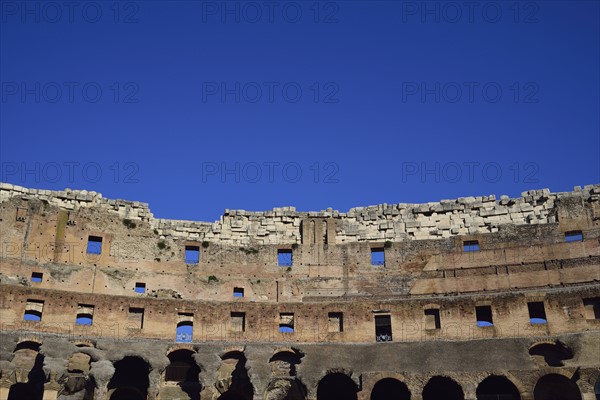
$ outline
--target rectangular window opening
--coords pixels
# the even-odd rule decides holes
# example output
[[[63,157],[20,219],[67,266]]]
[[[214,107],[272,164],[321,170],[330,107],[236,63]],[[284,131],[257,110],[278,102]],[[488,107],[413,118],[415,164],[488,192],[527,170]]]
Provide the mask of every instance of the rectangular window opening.
[[[244,297],[244,288],[236,287],[234,287],[233,292],[233,296],[236,297],[240,297],[240,298]]]
[[[473,240],[471,241],[464,241],[463,244],[463,251],[466,252],[476,252],[480,250],[479,243],[477,240]]]
[[[188,264],[198,264],[200,259],[200,247],[198,246],[185,246],[185,263]]]
[[[87,250],[87,254],[95,254],[97,255],[101,254],[102,248],[102,237],[96,236],[88,236]]]
[[[547,322],[545,311],[544,302],[529,302],[528,307],[529,315],[531,324],[546,324]]]
[[[600,297],[593,298],[587,298],[583,299],[583,302],[585,310],[585,315],[586,319],[591,320],[600,320]]]
[[[146,291],[146,284],[142,282],[136,282],[134,290],[137,293],[144,294]]]
[[[131,328],[139,329],[143,329],[144,315],[144,310],[145,309],[141,308],[130,307],[129,309],[128,320],[129,323]]]
[[[282,333],[293,333],[294,331],[294,314],[292,313],[282,313],[280,314],[279,323],[279,332]]]
[[[376,266],[384,266],[385,264],[385,253],[384,248],[371,248],[371,265]]]
[[[292,250],[290,249],[278,249],[278,266],[283,267],[291,267],[293,264],[293,257]]]
[[[93,317],[94,307],[93,305],[79,304],[78,306],[78,310],[76,318],[76,325],[92,325],[93,321]]]
[[[41,283],[43,279],[43,273],[37,272],[32,272],[31,277],[31,282],[37,283]]]
[[[477,326],[480,327],[486,327],[493,326],[492,311],[491,306],[477,306],[476,309],[476,314]]]
[[[328,314],[328,332],[332,332],[335,333],[339,332],[343,332],[343,313],[339,312],[331,312],[329,313]]]
[[[441,329],[440,316],[440,314],[439,309],[426,309],[425,311],[424,309],[425,319],[425,329],[428,330],[432,330]]]
[[[392,333],[391,316],[387,315],[381,315],[379,316],[375,316],[375,324],[376,342],[388,342],[392,341]]]
[[[582,231],[578,230],[577,231],[573,231],[565,232],[565,242],[572,242],[583,241],[583,236]]]
[[[193,336],[193,313],[178,313],[178,321],[176,331],[176,342],[192,342]]]
[[[44,305],[44,301],[27,299],[27,301],[23,319],[26,321],[40,322],[42,318],[43,307]]]
[[[245,332],[245,313],[243,312],[231,312],[231,330],[234,332],[240,333]]]

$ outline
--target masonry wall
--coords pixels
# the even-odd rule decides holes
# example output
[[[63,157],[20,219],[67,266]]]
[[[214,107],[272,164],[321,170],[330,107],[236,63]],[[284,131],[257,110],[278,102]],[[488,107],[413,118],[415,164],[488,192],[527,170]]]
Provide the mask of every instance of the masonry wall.
[[[113,400],[109,381],[118,360],[135,356],[149,365],[150,385],[147,399],[193,399],[165,381],[166,356],[175,349],[189,350],[201,369],[201,400],[215,400],[233,386],[231,374],[245,371],[254,388],[253,398],[271,400],[317,399],[318,385],[325,376],[342,373],[355,382],[358,400],[367,400],[377,381],[389,376],[406,383],[417,400],[427,380],[436,375],[449,376],[463,386],[466,399],[474,400],[476,387],[489,374],[507,376],[517,385],[524,400],[532,399],[533,385],[546,374],[559,373],[577,382],[585,400],[592,400],[593,385],[600,373],[600,318],[594,311],[600,295],[600,185],[585,186],[568,193],[551,193],[547,190],[527,191],[520,199],[477,197],[422,204],[396,204],[352,209],[346,213],[331,210],[303,213],[288,207],[266,212],[228,210],[214,223],[155,219],[145,203],[104,199],[99,193],[80,191],[51,192],[0,184],[0,321],[1,325],[0,400],[5,400],[12,385],[28,381],[32,362],[42,353],[47,394],[65,400]],[[546,364],[530,347],[545,345],[566,357],[561,367]],[[176,343],[176,327],[181,313],[194,322],[191,343]],[[79,351],[89,355],[91,372],[67,372],[71,356]],[[380,343],[374,320],[388,315],[391,322],[390,342]],[[75,324],[79,306],[94,306],[91,326]],[[543,303],[546,324],[532,323],[528,303]],[[476,307],[490,307],[493,326],[477,326]],[[293,314],[294,332],[280,332],[281,314]],[[113,371],[91,385],[95,362]],[[40,321],[24,321],[25,311],[43,304]],[[88,253],[89,237],[101,238],[100,254]],[[200,250],[198,263],[184,260],[187,246]],[[425,310],[437,310],[440,328],[432,328]],[[291,252],[292,264],[279,266],[278,252]],[[383,251],[384,261],[372,263],[372,251]],[[38,342],[39,350],[19,349],[19,345]],[[477,251],[464,251],[468,243],[476,243]],[[138,284],[145,284],[145,293],[135,293]],[[77,355],[75,363],[85,364],[86,357]],[[297,372],[289,365],[288,359],[296,359]],[[335,327],[339,316],[343,322],[341,331]],[[243,312],[244,330],[240,330],[239,318]],[[243,289],[243,298],[233,295]],[[143,309],[143,326],[138,316]]]

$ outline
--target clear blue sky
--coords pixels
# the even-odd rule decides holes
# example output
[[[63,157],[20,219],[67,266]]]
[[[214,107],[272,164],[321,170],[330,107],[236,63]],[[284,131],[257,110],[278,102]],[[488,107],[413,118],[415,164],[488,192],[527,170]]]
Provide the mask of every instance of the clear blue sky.
[[[340,209],[383,203],[434,201],[468,195],[505,194],[518,197],[523,190],[549,187],[553,191],[569,191],[575,186],[600,182],[600,26],[599,1],[482,1],[466,2],[356,1],[213,2],[203,1],[75,2],[30,2],[0,1],[1,156],[3,181],[29,187],[53,189],[71,188],[95,190],[109,197],[148,202],[156,217],[215,221],[225,208],[255,210],[291,205],[300,210]]]

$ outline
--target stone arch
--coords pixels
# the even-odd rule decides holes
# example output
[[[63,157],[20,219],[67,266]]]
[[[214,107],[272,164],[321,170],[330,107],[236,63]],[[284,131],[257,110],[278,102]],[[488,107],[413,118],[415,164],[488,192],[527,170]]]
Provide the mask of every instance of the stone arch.
[[[534,400],[582,400],[581,393],[577,385],[573,380],[563,375],[556,373],[552,373],[543,376],[539,378],[534,388]]]
[[[383,378],[376,383],[373,387],[371,393],[370,400],[410,400],[411,394],[406,384],[394,378]]]
[[[433,376],[423,388],[422,396],[423,400],[436,400],[443,398],[446,400],[464,400],[464,393],[461,386],[457,382],[450,378],[445,376]]]
[[[94,348],[96,347],[96,343],[94,341],[90,340],[85,340],[80,339],[71,341],[76,347],[89,347]]]
[[[319,382],[317,388],[317,400],[357,400],[358,385],[346,374],[341,372],[333,372],[324,376]]]
[[[477,388],[476,392],[477,400],[520,400],[521,398],[519,391],[512,381],[510,381],[507,377],[498,375],[491,375],[481,381]]]
[[[15,347],[13,353],[15,353],[20,350],[27,349],[34,350],[32,351],[39,352],[42,342],[37,340],[32,340],[26,339],[28,340],[20,340]]]
[[[272,376],[296,376],[297,373],[296,366],[301,363],[302,353],[292,348],[282,348],[276,350],[269,360]]]
[[[63,388],[62,392],[69,395],[82,391],[88,392],[93,392],[95,386],[95,382],[89,378],[89,375],[91,367],[92,358],[89,354],[82,352],[73,352],[69,358],[67,363],[66,372],[63,376]]]
[[[221,356],[221,363],[217,372],[216,390],[220,393],[219,400],[252,400],[254,396],[254,388],[249,378],[246,365],[247,359],[243,351],[236,349],[232,349]]]
[[[114,362],[115,372],[108,384],[109,400],[130,400],[125,396],[130,396],[132,400],[137,400],[138,396],[145,400],[148,394],[150,366],[148,362],[137,356],[127,356],[118,361]]]
[[[199,400],[199,396],[202,386],[199,379],[201,368],[196,364],[194,356],[196,353],[191,346],[179,346],[171,348],[167,355],[169,362],[162,376],[164,383],[160,390],[160,398],[186,398],[190,400]]]
[[[564,360],[573,358],[573,352],[560,341],[551,342],[547,341],[535,342],[530,348],[529,346],[529,353],[537,364],[541,366],[560,367],[564,366]]]
[[[11,386],[10,392],[13,399],[40,400],[43,398],[44,388],[46,377],[43,367],[44,361],[44,356],[39,353],[41,341],[25,339],[18,342],[13,352],[13,357],[11,362],[15,367],[15,376],[16,384]]]
[[[164,380],[168,382],[183,382],[198,383],[200,370],[193,357],[195,353],[194,351],[187,349],[178,349],[172,351],[167,354],[169,360],[169,364],[166,368],[164,374]]]

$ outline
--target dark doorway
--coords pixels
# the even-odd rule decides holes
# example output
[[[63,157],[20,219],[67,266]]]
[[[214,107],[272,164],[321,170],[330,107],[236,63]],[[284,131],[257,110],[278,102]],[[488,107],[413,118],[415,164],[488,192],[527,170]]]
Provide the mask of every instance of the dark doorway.
[[[386,378],[377,382],[373,388],[371,395],[370,400],[410,400],[410,392],[405,384],[400,381],[396,379],[390,378]]]
[[[559,374],[548,374],[539,379],[534,389],[534,400],[581,400],[581,395],[578,387],[573,381]]]
[[[520,395],[518,390],[513,383],[503,376],[498,376],[492,375],[483,380],[479,385],[476,392],[477,400],[520,400]]]
[[[342,373],[333,373],[328,375],[327,375],[319,382],[317,390],[317,400],[357,400],[357,386],[351,378]]]
[[[447,400],[464,400],[464,395],[461,386],[453,380],[447,377],[436,376],[431,378],[425,386],[423,390],[423,400],[438,400],[442,399]]]
[[[135,389],[131,388],[119,388],[112,393],[110,400],[145,400],[146,397],[141,394],[140,392]]]
[[[149,366],[147,362],[138,357],[128,356],[114,363],[115,372],[108,385],[108,390],[116,389],[111,396],[110,400],[144,400],[147,396],[149,384]]]

